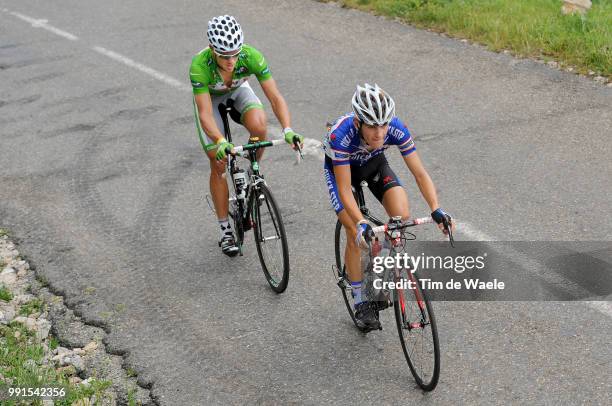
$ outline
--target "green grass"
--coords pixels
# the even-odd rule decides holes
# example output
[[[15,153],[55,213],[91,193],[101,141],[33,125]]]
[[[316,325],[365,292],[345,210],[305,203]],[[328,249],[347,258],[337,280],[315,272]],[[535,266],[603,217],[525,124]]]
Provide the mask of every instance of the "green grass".
[[[562,66],[575,66],[578,72],[586,73],[590,70],[612,79],[612,0],[592,0],[593,6],[585,16],[561,14],[562,0],[340,0],[344,6],[357,8],[400,19],[420,27],[447,33],[457,37],[466,38],[487,45],[489,49],[496,51],[509,50],[518,56],[554,59],[560,62]]]
[[[105,390],[111,386],[111,381],[93,380],[89,387],[78,385],[71,385],[68,380],[70,376],[57,372],[54,367],[42,365],[42,360],[44,353],[42,346],[36,342],[34,333],[29,331],[21,324],[13,322],[6,326],[0,325],[0,372],[4,377],[12,380],[11,387],[66,387],[66,398],[55,400],[55,405],[69,406],[78,399],[89,398],[95,394],[98,399],[105,397]],[[10,406],[21,404],[16,401],[1,401],[2,405]],[[30,400],[23,404],[42,405],[42,400]],[[0,393],[7,393],[6,384],[0,382]],[[18,332],[17,337],[14,335]]]
[[[8,231],[4,229],[0,228],[0,237],[7,235],[8,235]]]
[[[0,300],[7,302],[11,301],[13,297],[12,293],[3,285],[1,285],[0,288]]]
[[[135,387],[130,387],[127,392],[127,394],[128,406],[136,406],[139,404],[136,399],[136,396],[137,392]]]
[[[28,316],[34,313],[40,313],[42,312],[44,307],[44,302],[40,299],[36,298],[20,306],[19,313],[19,315],[24,316]]]
[[[54,350],[59,347],[59,342],[56,337],[50,336],[48,345],[50,350]]]

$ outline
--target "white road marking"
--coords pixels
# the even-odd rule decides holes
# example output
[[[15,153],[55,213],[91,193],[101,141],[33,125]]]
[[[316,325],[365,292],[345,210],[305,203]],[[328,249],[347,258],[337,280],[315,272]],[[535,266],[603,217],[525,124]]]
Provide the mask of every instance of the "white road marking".
[[[587,306],[611,318],[612,318],[612,301],[610,301],[610,297],[607,298],[598,298],[597,297],[598,301],[586,301],[582,302]]]
[[[72,34],[65,31],[59,29],[48,24],[48,20],[44,19],[35,19],[19,13],[15,12],[10,12],[10,14],[20,19],[29,23],[36,28],[42,28],[55,34],[65,38],[73,41],[77,41],[78,37]]]
[[[457,222],[457,231],[463,234],[473,241],[495,241],[498,240],[477,229],[468,223],[464,222]]]
[[[117,61],[151,76],[167,84],[180,90],[187,91],[191,91],[191,87],[177,80],[154,69],[133,60],[127,57],[99,46],[94,46],[93,49],[97,52]]]
[[[555,272],[550,271],[548,268],[532,258],[527,257],[522,253],[514,249],[508,245],[504,247],[504,253],[510,256],[522,268],[548,284],[555,286],[559,289],[568,293],[574,297],[583,298],[589,298],[590,300],[580,302],[593,309],[611,318],[612,318],[612,304],[609,297],[589,297],[590,292],[574,282]],[[490,242],[501,241],[482,232],[466,222],[457,222],[457,231],[465,235],[471,240],[475,241]]]

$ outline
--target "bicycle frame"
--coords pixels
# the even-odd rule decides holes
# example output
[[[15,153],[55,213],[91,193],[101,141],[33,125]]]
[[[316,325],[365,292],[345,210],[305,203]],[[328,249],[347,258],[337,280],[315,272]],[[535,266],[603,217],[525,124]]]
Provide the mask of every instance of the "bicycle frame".
[[[261,229],[259,222],[259,218],[250,219],[256,199],[251,197],[257,190],[260,183],[266,184],[260,170],[259,164],[257,160],[257,150],[260,148],[274,145],[273,141],[261,141],[249,139],[249,142],[256,141],[251,144],[247,144],[245,149],[241,151],[240,156],[248,160],[250,164],[248,173],[249,181],[245,193],[244,199],[236,199],[237,211],[242,224],[249,224],[250,221],[252,226],[259,233]],[[227,105],[223,104],[218,105],[223,124],[225,136],[228,141],[232,143],[232,137],[229,123],[228,116],[234,114],[233,107],[230,98]],[[232,176],[240,169],[238,165],[237,157],[232,154],[228,154],[228,171],[234,187],[234,191],[237,196],[237,188]],[[240,255],[242,255],[242,244],[244,237],[243,232],[238,232],[237,238],[240,248]],[[278,225],[274,222],[274,227],[278,232]]]
[[[365,201],[365,197],[363,192],[363,188],[368,186],[367,181],[361,181],[359,186],[354,186],[353,190],[356,201],[361,212],[367,220],[378,226],[383,225],[385,222],[376,217],[372,215],[366,205]]]

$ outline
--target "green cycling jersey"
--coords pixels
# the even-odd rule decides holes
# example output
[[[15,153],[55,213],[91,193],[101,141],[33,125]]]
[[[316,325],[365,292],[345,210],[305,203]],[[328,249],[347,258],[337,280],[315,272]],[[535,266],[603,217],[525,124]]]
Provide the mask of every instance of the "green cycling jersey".
[[[241,86],[253,74],[257,77],[258,81],[262,82],[272,77],[270,70],[266,61],[262,54],[258,50],[251,46],[244,44],[239,55],[233,72],[231,85],[227,87],[218,71],[214,56],[210,48],[206,48],[200,52],[193,58],[190,70],[190,78],[192,85],[194,94],[210,93],[212,95],[221,95],[229,93]]]

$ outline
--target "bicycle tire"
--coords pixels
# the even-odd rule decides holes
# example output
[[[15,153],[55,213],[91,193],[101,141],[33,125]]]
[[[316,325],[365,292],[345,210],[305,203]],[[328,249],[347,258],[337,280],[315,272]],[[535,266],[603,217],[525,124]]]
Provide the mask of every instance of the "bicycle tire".
[[[394,310],[397,328],[403,352],[412,374],[418,386],[425,391],[432,391],[438,383],[440,371],[440,353],[436,322],[434,312],[426,290],[422,289],[419,283],[415,283],[416,289],[394,289]],[[429,347],[427,357],[432,361],[431,370],[429,377],[421,370],[423,363],[416,360],[416,355],[407,348],[409,344],[404,333],[419,329],[422,331],[429,330],[431,337],[424,339],[421,334],[421,350],[426,342]],[[402,269],[395,281],[410,279],[419,282],[416,273],[410,278],[408,269]],[[415,309],[414,318],[409,315],[408,307]],[[415,340],[412,350],[418,345]],[[422,319],[417,320],[418,316]]]
[[[251,196],[252,217],[255,242],[262,269],[267,281],[274,292],[279,293],[283,293],[288,286],[290,266],[287,239],[280,211],[272,194],[268,187],[263,183],[259,183],[256,187]],[[280,254],[281,260],[278,266],[273,268],[270,259],[266,257],[267,247],[273,245],[268,243],[274,240],[280,240]],[[268,230],[273,231],[274,235],[270,236],[265,236]],[[259,198],[263,195],[263,199]],[[283,269],[275,269],[279,267]]]
[[[237,201],[230,204],[229,216],[232,222],[232,226],[235,233],[236,241],[236,245],[238,246],[240,255],[242,252],[242,247],[244,240],[244,229],[242,221],[242,213],[244,209],[240,210]],[[233,207],[230,205],[234,205]]]
[[[357,328],[359,328],[354,313],[354,301],[352,295],[352,291],[350,287],[350,281],[347,274],[346,274],[342,259],[344,254],[344,247],[342,243],[342,237],[345,233],[341,222],[337,220],[334,237],[334,245],[335,257],[338,275],[337,276],[344,279],[345,285],[346,286],[338,285],[342,293],[343,299],[350,317]]]

